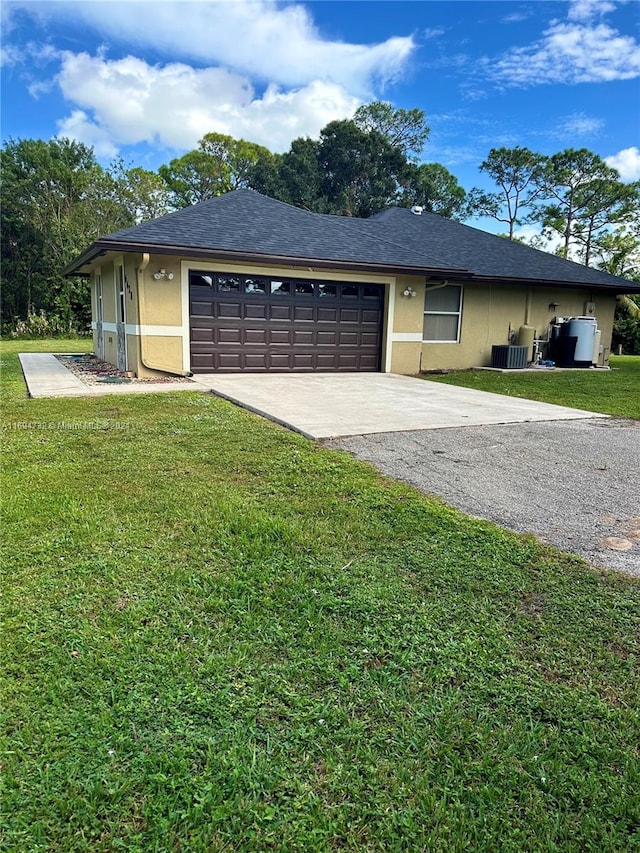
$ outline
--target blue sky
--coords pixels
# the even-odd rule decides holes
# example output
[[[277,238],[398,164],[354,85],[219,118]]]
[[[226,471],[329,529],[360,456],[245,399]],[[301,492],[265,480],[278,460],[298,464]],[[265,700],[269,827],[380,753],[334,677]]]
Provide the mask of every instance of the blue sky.
[[[640,7],[635,0],[574,0],[570,2],[465,0],[281,3],[269,0],[212,2],[93,2],[89,0],[52,0],[2,3],[2,137],[7,138],[70,136],[93,146],[103,163],[120,153],[128,163],[153,169],[192,148],[205,132],[217,131],[259,142],[274,151],[284,151],[296,136],[315,136],[328,121],[348,116],[363,102],[382,98],[399,107],[424,109],[432,133],[420,159],[445,164],[465,187],[488,186],[477,168],[492,147],[523,145],[547,155],[568,147],[589,147],[619,169],[624,180],[640,180]]]

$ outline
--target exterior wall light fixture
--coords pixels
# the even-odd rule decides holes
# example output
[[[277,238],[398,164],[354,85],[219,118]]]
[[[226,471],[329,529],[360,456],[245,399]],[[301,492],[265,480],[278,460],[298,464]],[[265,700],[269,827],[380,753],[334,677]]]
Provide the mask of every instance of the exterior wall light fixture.
[[[167,272],[163,267],[156,272],[153,276],[155,280],[159,280],[165,278],[168,280],[173,280],[174,276],[173,272]]]
[[[413,289],[409,287],[408,287],[401,294],[405,297],[415,297],[418,293]]]

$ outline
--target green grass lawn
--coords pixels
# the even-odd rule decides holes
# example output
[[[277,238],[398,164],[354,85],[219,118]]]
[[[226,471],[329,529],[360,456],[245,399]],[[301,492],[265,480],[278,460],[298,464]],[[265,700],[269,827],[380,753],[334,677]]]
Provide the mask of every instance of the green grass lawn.
[[[425,375],[425,379],[472,388],[479,390],[535,400],[628,418],[640,419],[640,356],[612,356],[610,360],[611,370],[579,370],[575,371],[522,373],[515,371],[509,374],[486,371],[459,371],[441,375],[433,374]]]
[[[640,845],[639,679],[640,583],[589,569],[583,562],[481,521],[472,520],[340,453],[321,447],[212,396],[188,392],[61,400],[27,400],[15,353],[33,347],[24,341],[3,346],[3,802],[0,817],[4,852],[110,851],[443,851],[632,851]],[[79,350],[77,340],[57,349]]]

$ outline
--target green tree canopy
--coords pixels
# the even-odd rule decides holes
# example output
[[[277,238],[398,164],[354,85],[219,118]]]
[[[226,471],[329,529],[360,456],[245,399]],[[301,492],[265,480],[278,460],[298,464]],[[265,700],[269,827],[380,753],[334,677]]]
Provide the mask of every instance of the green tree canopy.
[[[437,163],[424,163],[420,165],[409,164],[407,179],[402,191],[401,204],[407,207],[418,205],[433,213],[449,218],[459,220],[465,218],[467,212],[466,193],[453,174],[442,165]]]
[[[299,138],[292,141],[289,151],[281,155],[275,155],[269,160],[262,158],[251,171],[249,185],[254,189],[272,197],[301,208],[321,213],[325,207],[322,196],[322,175],[319,162],[319,141],[308,138]]]
[[[243,140],[236,140],[229,136],[217,133],[208,133],[200,141],[197,148],[161,167],[159,173],[169,191],[172,205],[176,208],[185,207],[249,185],[252,173],[261,162],[269,164],[273,157],[270,151],[262,146]]]
[[[574,243],[580,244],[585,264],[590,265],[592,242],[601,231],[609,226],[623,222],[637,203],[638,192],[637,185],[626,185],[622,183],[616,170],[609,167],[600,156],[586,149],[566,149],[546,159],[539,181],[540,191],[532,218],[562,237],[561,255],[568,258],[570,245]]]
[[[322,193],[326,201],[329,212],[360,217],[366,217],[397,203],[401,184],[405,181],[407,174],[407,161],[403,152],[392,144],[376,130],[364,131],[351,121],[344,120],[330,122],[321,132],[318,154],[322,180]]]
[[[394,107],[388,102],[377,101],[359,106],[353,117],[353,122],[357,127],[365,132],[375,131],[383,136],[391,146],[397,148],[406,155],[413,154],[417,155],[421,153],[430,133],[430,129],[426,123],[424,112],[417,108],[409,110]]]
[[[170,203],[169,192],[165,183],[157,173],[140,167],[126,168],[123,162],[120,158],[112,166],[111,171],[118,184],[121,200],[126,206],[130,215],[136,223],[146,222],[167,214],[170,210]]]
[[[541,191],[540,181],[545,161],[543,156],[535,153],[524,147],[509,148],[492,149],[480,166],[480,170],[488,175],[499,188],[497,192],[487,192],[474,187],[468,194],[469,213],[488,216],[508,225],[508,238],[513,241],[515,227],[523,222],[523,210],[529,208]]]
[[[2,320],[9,323],[41,309],[57,317],[61,325],[69,329],[88,322],[88,294],[86,284],[76,279],[63,279],[61,272],[65,265],[91,241],[102,235],[132,224],[134,220],[122,198],[117,179],[97,163],[92,149],[80,143],[66,139],[54,139],[49,141],[24,139],[5,143],[1,153],[2,180],[1,201],[3,288]]]

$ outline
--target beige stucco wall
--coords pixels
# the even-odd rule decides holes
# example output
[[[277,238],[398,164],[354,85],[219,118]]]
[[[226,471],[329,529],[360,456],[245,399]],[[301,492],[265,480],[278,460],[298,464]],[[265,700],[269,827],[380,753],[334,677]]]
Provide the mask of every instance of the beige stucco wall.
[[[182,326],[181,262],[180,258],[157,255],[150,255],[149,263],[143,274],[143,283],[144,291],[141,309],[140,325],[149,325]],[[161,269],[173,274],[173,281],[166,278],[155,280],[154,275]]]
[[[146,364],[159,364],[166,365],[167,369],[173,366],[176,373],[180,373],[182,369],[182,336],[175,337],[146,335],[144,339],[144,351]],[[140,368],[140,377],[147,378],[163,374],[163,372],[149,368],[141,361]]]
[[[392,341],[391,358],[389,368],[391,372],[410,375],[417,374],[420,369],[422,342],[423,313],[425,294],[425,276],[398,276],[394,287],[393,318],[391,336]]]
[[[392,355],[391,359],[390,372],[405,375],[415,375],[420,372],[421,343],[417,342],[395,341],[393,345]]]
[[[396,295],[393,328],[394,333],[418,333],[422,336],[424,303],[425,297],[425,278],[412,276],[398,276],[395,288]],[[406,289],[415,292],[415,296],[404,296]]]
[[[466,283],[463,289],[462,322],[459,343],[425,343],[422,347],[421,370],[460,369],[490,365],[492,345],[510,343],[510,332],[517,333],[520,326],[526,323],[534,328],[536,338],[548,338],[549,323],[557,316],[583,316],[586,312],[588,302],[595,302],[595,316],[602,333],[603,346],[610,348],[615,296],[593,292],[587,289],[531,288],[500,285]]]

